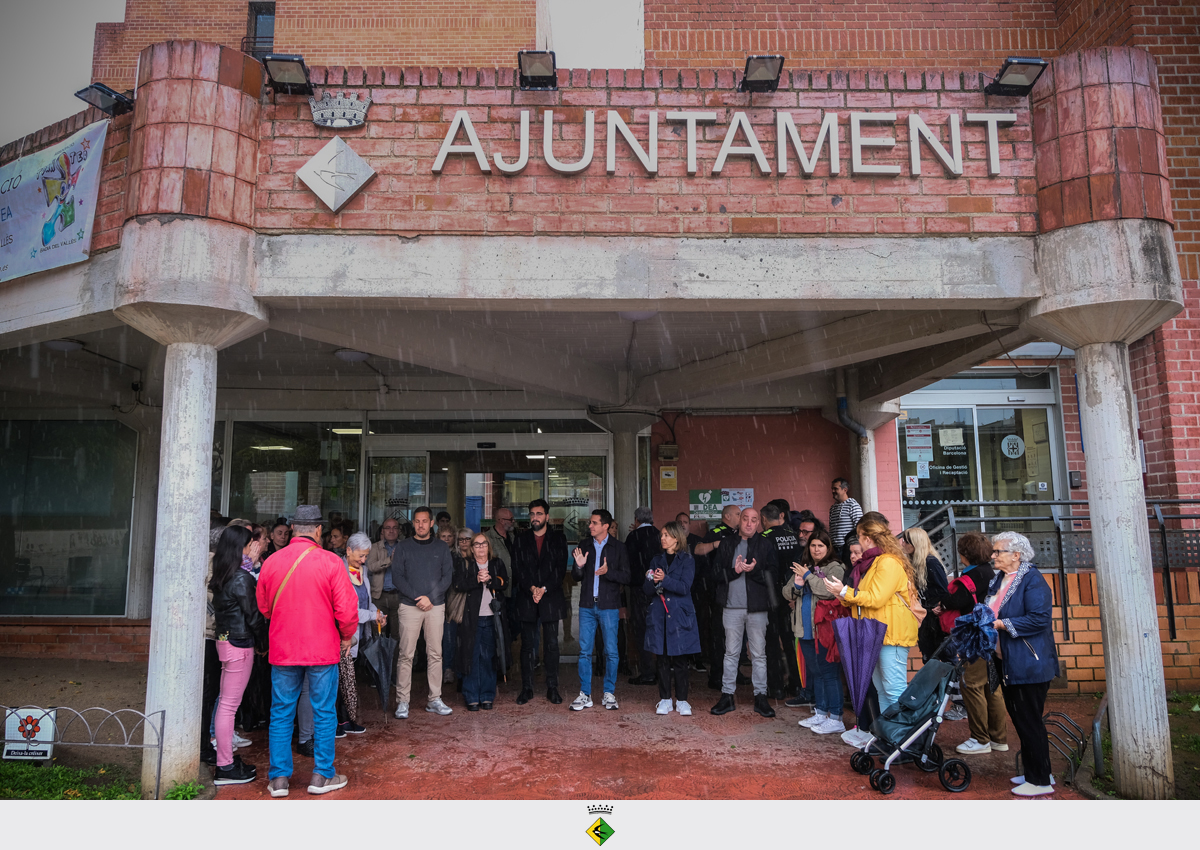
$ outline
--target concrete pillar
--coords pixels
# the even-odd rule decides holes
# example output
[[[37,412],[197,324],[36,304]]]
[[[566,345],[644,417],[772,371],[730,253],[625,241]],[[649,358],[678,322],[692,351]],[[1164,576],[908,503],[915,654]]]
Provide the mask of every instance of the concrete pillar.
[[[618,430],[613,433],[614,508],[614,516],[617,520],[617,526],[623,537],[624,532],[633,521],[638,499],[637,430]]]
[[[1138,454],[1136,414],[1129,368],[1129,345],[1182,310],[1182,288],[1171,227],[1163,221],[1123,219],[1082,224],[1039,235],[1038,262],[1047,293],[1024,309],[1023,325],[1047,339],[1075,349],[1079,390],[1079,408],[1088,484],[1089,510],[1103,638],[1116,785],[1121,796],[1161,800],[1173,795],[1173,771],[1162,658],[1145,501]]]
[[[176,343],[168,345],[162,423],[162,446],[157,513],[160,532],[156,537],[155,566],[146,703],[147,714],[166,709],[162,769],[162,789],[168,789],[176,782],[194,781],[199,769],[200,717],[206,607],[205,582],[209,536],[208,507],[211,488],[211,444],[215,412],[217,352],[213,345],[198,343]],[[148,757],[143,764],[142,787],[153,788],[155,763]]]
[[[857,499],[864,512],[876,510],[878,506],[878,486],[876,474],[874,429],[868,429],[866,437],[856,438],[858,445],[860,490]]]
[[[857,369],[848,369],[845,374],[848,414],[867,429],[867,437],[861,438],[851,435],[852,442],[857,443],[858,477],[858,491],[852,493],[865,512],[879,509],[879,486],[876,463],[876,445],[875,430],[898,417],[900,409],[899,399],[871,402],[859,401],[859,374]],[[898,486],[898,481],[889,483],[885,482],[884,486]],[[899,522],[899,517],[892,517],[892,522]]]
[[[1105,649],[1115,780],[1122,794],[1143,799],[1163,799],[1173,795],[1174,789],[1164,676],[1144,492],[1138,449],[1136,414],[1129,369],[1129,347],[1124,343],[1098,343],[1081,346],[1076,352],[1080,419],[1084,446],[1094,555]]]

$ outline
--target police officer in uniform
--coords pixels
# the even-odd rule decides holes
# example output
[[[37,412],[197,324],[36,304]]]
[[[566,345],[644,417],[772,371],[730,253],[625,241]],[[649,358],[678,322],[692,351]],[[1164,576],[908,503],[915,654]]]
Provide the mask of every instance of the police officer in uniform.
[[[731,505],[724,508],[721,522],[711,529],[694,548],[693,552],[696,562],[696,577],[693,583],[693,599],[696,609],[698,623],[707,624],[701,627],[701,644],[705,662],[708,667],[708,688],[720,691],[724,654],[724,629],[721,619],[722,611],[716,602],[716,577],[710,555],[716,551],[725,538],[736,536],[741,513],[739,506]]]
[[[772,698],[781,699],[786,695],[795,707],[812,703],[810,689],[801,687],[790,617],[789,603],[782,595],[783,580],[777,575],[772,577],[775,589],[780,591],[772,600],[777,602],[768,613],[767,644],[766,648],[768,679],[768,689]],[[791,563],[800,561],[802,551],[799,540],[787,523],[789,513],[776,500],[767,504],[761,511],[764,527],[763,536],[774,544],[777,555],[776,564],[779,571],[790,570]],[[789,677],[787,685],[782,681],[785,668]]]

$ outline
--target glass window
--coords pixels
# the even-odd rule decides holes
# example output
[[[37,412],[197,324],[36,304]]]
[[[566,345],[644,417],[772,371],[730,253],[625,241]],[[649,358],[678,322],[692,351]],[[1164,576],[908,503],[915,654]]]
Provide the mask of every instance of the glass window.
[[[603,429],[589,420],[580,418],[526,420],[500,419],[492,420],[470,419],[410,420],[394,419],[371,419],[369,427],[372,434],[387,435],[418,434],[422,435],[449,434],[455,435],[488,434],[545,434],[604,433]]]
[[[235,422],[234,426],[231,465],[229,515],[265,524],[279,516],[291,516],[298,504],[318,505],[327,521],[358,520],[358,469],[361,441],[360,427],[338,423],[264,422]]]
[[[369,475],[368,482],[368,532],[375,540],[378,536],[380,527],[387,518],[394,518],[403,523],[411,520],[412,510],[426,503],[426,457],[422,455],[401,457],[373,457],[368,460]]]
[[[1055,499],[1054,472],[1050,449],[1049,410],[1045,408],[979,408],[978,412],[980,475],[984,501],[1046,501]],[[988,508],[988,515],[1004,517],[1049,516],[1049,508],[1034,509],[1017,506]],[[1053,523],[1041,524],[1017,523],[1013,524],[988,522],[988,529],[993,531],[1010,529],[1020,531],[1049,530]]]
[[[502,507],[510,508],[517,522],[523,524],[528,520],[528,502],[544,496],[544,479],[545,451],[514,451],[484,450],[479,451],[439,451],[430,453],[430,507],[436,511],[447,510],[456,526],[467,526],[476,531],[492,527],[496,510]]]
[[[217,419],[214,426],[212,465],[212,483],[210,509],[214,515],[220,515],[224,468],[224,448],[226,421]]]
[[[607,507],[606,458],[601,456],[556,456],[549,460],[548,472],[550,513],[551,523],[564,531],[569,542],[574,543],[588,538],[587,524],[592,510]]]
[[[948,501],[975,501],[979,499],[976,469],[974,421],[973,410],[969,408],[943,408],[909,409],[907,419],[898,420],[902,502],[905,528],[913,525],[922,517],[936,510]]]
[[[137,442],[137,433],[115,421],[85,422],[0,420],[0,615],[64,615],[123,616],[125,612]]]
[[[1051,372],[1046,372],[1036,376],[1026,376],[1016,372],[996,372],[984,370],[976,372],[962,373],[934,383],[921,391],[986,390],[1051,390]]]

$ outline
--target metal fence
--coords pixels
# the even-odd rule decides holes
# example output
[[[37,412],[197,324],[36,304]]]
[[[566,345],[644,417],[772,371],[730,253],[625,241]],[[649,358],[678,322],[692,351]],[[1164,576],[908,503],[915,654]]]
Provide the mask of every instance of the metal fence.
[[[915,524],[925,529],[944,563],[958,573],[957,534],[981,529],[991,533],[1007,530],[1019,531],[1029,539],[1036,554],[1035,561],[1040,569],[1056,571],[1064,639],[1070,639],[1066,573],[1095,569],[1091,530],[1074,527],[1090,521],[1085,500],[1049,500],[1044,501],[967,501],[946,503],[920,518]],[[1152,569],[1161,571],[1164,603],[1170,640],[1177,637],[1172,569],[1200,568],[1200,529],[1181,528],[1186,521],[1200,520],[1200,513],[1184,513],[1185,505],[1200,505],[1200,500],[1163,500],[1146,501],[1147,520],[1150,525]],[[1001,511],[1029,511],[1028,515],[1002,515]]]
[[[147,714],[131,709],[109,710],[97,707],[79,710],[63,707],[44,708],[29,706],[14,707],[0,706],[4,713],[4,744],[49,744],[55,746],[82,746],[157,750],[154,799],[160,799],[163,737],[165,710]],[[53,735],[50,739],[34,738],[35,731],[48,720],[52,721]],[[14,735],[8,732],[10,719],[18,719],[18,730]],[[103,736],[118,740],[99,740]]]

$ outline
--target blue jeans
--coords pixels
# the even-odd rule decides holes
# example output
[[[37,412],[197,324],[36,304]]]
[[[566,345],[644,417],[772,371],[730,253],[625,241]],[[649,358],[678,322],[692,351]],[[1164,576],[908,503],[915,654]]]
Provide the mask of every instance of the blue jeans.
[[[808,668],[809,679],[814,692],[814,704],[816,709],[828,714],[836,719],[840,719],[843,711],[843,693],[841,681],[841,662],[830,662],[826,660],[827,648],[821,646],[815,641],[801,641],[802,645],[811,644],[813,661]],[[807,663],[808,655],[806,651],[805,656]]]
[[[272,703],[269,735],[270,749],[270,765],[269,778],[290,777],[293,770],[291,739],[302,684],[307,677],[314,718],[314,772],[329,778],[334,777],[335,733],[337,724],[335,707],[338,683],[338,664],[315,666],[272,666]]]
[[[475,645],[472,649],[470,670],[463,679],[463,694],[468,705],[483,702],[494,702],[496,693],[497,676],[493,662],[496,646],[496,632],[493,618],[489,616],[478,619],[475,635]]]
[[[881,714],[898,701],[907,685],[907,663],[910,647],[885,645],[882,648],[878,663],[872,675],[872,682],[875,686],[879,697],[879,706]]]
[[[581,692],[590,696],[592,683],[592,654],[595,643],[595,633],[598,625],[601,630],[604,642],[605,666],[603,685],[605,693],[615,693],[618,663],[617,636],[619,616],[619,609],[603,609],[579,607],[579,635],[580,651],[578,665]]]

